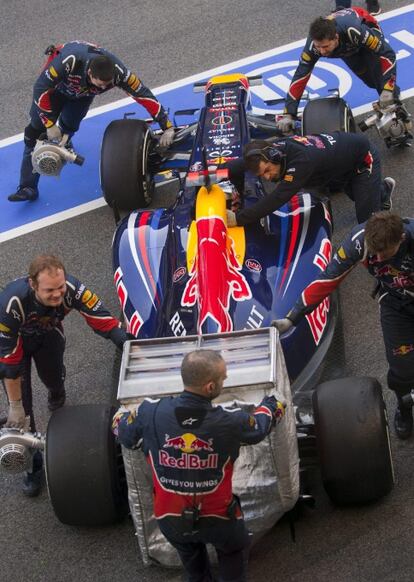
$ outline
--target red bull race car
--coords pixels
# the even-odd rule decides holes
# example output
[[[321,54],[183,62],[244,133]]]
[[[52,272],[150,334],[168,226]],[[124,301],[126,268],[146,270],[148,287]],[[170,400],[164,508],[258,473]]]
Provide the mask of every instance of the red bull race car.
[[[303,493],[301,476],[314,469],[317,458],[325,488],[332,501],[341,505],[370,502],[387,494],[393,487],[393,473],[385,408],[379,383],[371,378],[337,379],[315,386],[333,335],[338,312],[334,300],[326,300],[300,324],[281,338],[271,322],[286,315],[304,288],[324,270],[332,255],[332,221],[329,200],[302,191],[263,221],[246,227],[227,227],[226,209],[239,200],[228,178],[228,163],[241,157],[244,145],[252,138],[275,138],[274,119],[253,115],[249,102],[249,79],[240,73],[213,78],[203,85],[205,103],[194,122],[177,128],[174,146],[166,152],[158,151],[157,138],[144,120],[124,119],[109,124],[102,144],[101,179],[105,197],[119,219],[113,241],[114,280],[131,341],[125,343],[119,375],[118,402],[137,405],[144,398],[176,394],[182,390],[179,370],[183,356],[192,349],[205,347],[220,350],[227,364],[228,377],[218,403],[249,409],[270,393],[287,404],[284,419],[259,447],[243,446],[233,474],[233,486],[242,503],[246,521],[256,540],[272,528],[276,521],[296,504]],[[61,522],[72,525],[98,525],[110,523],[125,516],[127,495],[144,563],[178,564],[177,556],[158,530],[152,511],[152,488],[148,465],[140,451],[120,450],[110,430],[114,407],[95,405],[60,408],[51,416],[45,442],[41,437],[0,431],[0,468],[10,449],[10,438],[15,444],[13,462],[16,467],[16,446],[20,447],[22,471],[29,452],[45,447],[48,492],[55,512]],[[352,117],[344,101],[334,96],[310,102],[303,116],[303,133],[348,129]],[[168,459],[175,455],[183,462],[209,463],[214,445],[208,438],[200,439],[190,432],[178,435],[166,435],[162,453]],[[166,178],[178,181],[179,191],[172,206],[148,209],[157,182]],[[264,194],[264,185],[256,177],[247,175],[242,204],[249,206]]]
[[[248,78],[240,73],[213,78],[202,86],[205,91],[205,105],[198,113],[198,121],[178,129],[173,147],[162,156],[156,150],[156,140],[145,122],[132,119],[116,120],[108,126],[103,140],[101,163],[101,181],[105,197],[116,213],[124,211],[131,212],[118,224],[113,243],[113,265],[115,282],[128,330],[135,338],[178,337],[193,334],[219,333],[270,326],[272,320],[284,317],[307,284],[315,279],[331,258],[332,221],[329,200],[314,196],[309,192],[300,192],[284,206],[261,222],[248,227],[226,227],[226,212],[237,194],[228,179],[228,163],[241,157],[244,145],[254,138],[269,139],[278,137],[273,118],[251,114]],[[336,316],[336,308],[328,299],[282,340],[288,371],[296,395],[309,389],[331,342]],[[321,130],[346,129],[351,115],[343,101],[335,96],[309,103],[310,109],[304,115],[304,131],[316,132],[318,122]],[[154,191],[154,180],[161,175],[179,180],[179,192],[173,205],[167,208],[146,209]],[[263,184],[256,177],[247,175],[242,205],[253,205],[265,192]]]

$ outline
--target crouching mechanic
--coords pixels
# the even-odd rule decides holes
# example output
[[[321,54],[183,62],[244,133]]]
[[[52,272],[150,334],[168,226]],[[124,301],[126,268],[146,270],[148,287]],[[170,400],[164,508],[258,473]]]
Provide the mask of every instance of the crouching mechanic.
[[[17,279],[7,285],[0,295],[0,376],[4,381],[9,401],[9,409],[6,427],[15,428],[26,428],[26,416],[30,417],[30,430],[35,433],[36,429],[33,411],[31,377],[31,359],[35,361],[37,371],[41,380],[48,390],[48,408],[52,412],[65,404],[65,369],[64,362],[65,340],[62,324],[64,317],[73,309],[78,311],[95,333],[105,338],[111,339],[120,349],[127,338],[126,332],[120,328],[120,322],[107,311],[96,294],[74,277],[66,274],[64,266],[57,257],[46,255],[40,255],[33,260],[29,268],[29,276]],[[42,473],[42,456],[39,450],[33,455],[33,469],[24,476],[23,493],[29,496],[35,496],[40,492]]]
[[[297,68],[287,94],[284,115],[277,120],[276,125],[280,131],[287,133],[294,130],[294,122],[301,97],[311,76],[313,69],[320,57],[335,58],[341,58],[358,77],[368,86],[376,90],[379,96],[380,107],[384,108],[393,104],[394,100],[398,100],[400,91],[396,84],[396,54],[386,40],[378,22],[365,10],[359,7],[352,7],[335,12],[326,17],[320,17],[313,21],[310,27],[309,34]]]
[[[25,143],[20,175],[20,182],[17,191],[9,196],[8,200],[13,202],[37,200],[39,194],[38,190],[39,174],[33,172],[31,156],[37,139],[43,134],[47,134],[48,139],[64,145],[79,128],[82,119],[86,116],[95,96],[103,93],[115,87],[121,88],[139,104],[143,106],[164,131],[160,138],[160,146],[165,149],[172,144],[174,137],[174,128],[162,106],[150,90],[116,57],[107,50],[88,43],[75,41],[55,47],[48,47],[49,58],[43,70],[34,85],[32,105],[30,111],[30,124],[25,128],[24,137]]]
[[[403,219],[394,213],[381,212],[372,216],[367,222],[354,228],[341,244],[337,252],[319,279],[307,286],[293,308],[284,319],[273,322],[281,333],[285,332],[300,321],[305,314],[312,312],[319,303],[335,289],[358,262],[362,263],[377,281],[381,323],[388,365],[388,387],[397,394],[397,406],[394,421],[397,436],[401,439],[407,439],[412,433],[413,426],[412,407],[402,398],[414,389],[414,219]]]
[[[148,399],[131,412],[122,407],[114,417],[113,428],[121,443],[128,448],[142,448],[152,469],[154,490],[154,513],[162,533],[177,550],[186,571],[188,582],[213,581],[206,546],[208,542],[216,548],[219,566],[220,578],[223,582],[245,582],[249,539],[239,504],[232,492],[232,480],[233,466],[239,454],[240,444],[255,444],[262,441],[284,414],[284,406],[272,396],[265,398],[253,414],[238,410],[228,411],[220,406],[213,407],[212,401],[220,395],[226,375],[226,364],[219,353],[211,350],[199,350],[186,354],[180,369],[185,390],[177,398]],[[178,458],[191,463],[191,468],[178,467]],[[191,443],[184,439],[191,436]]]
[[[277,183],[276,187],[256,203],[237,212],[227,211],[227,222],[229,226],[244,225],[257,221],[276,210],[288,201],[303,188],[308,188],[316,192],[325,187],[342,189],[355,204],[357,222],[361,223],[367,220],[373,212],[383,209],[388,211],[391,207],[391,199],[395,186],[395,179],[388,177],[382,180],[380,159],[378,154],[365,135],[339,132],[328,134],[286,137],[272,143],[262,140],[251,141],[245,148],[243,159],[228,162],[229,178],[241,193],[244,189],[244,175],[246,170],[261,178]]]

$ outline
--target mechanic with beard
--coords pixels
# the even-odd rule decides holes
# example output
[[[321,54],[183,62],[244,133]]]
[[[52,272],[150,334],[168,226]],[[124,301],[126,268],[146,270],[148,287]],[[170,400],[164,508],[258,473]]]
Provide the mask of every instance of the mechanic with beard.
[[[291,82],[286,98],[284,115],[277,119],[276,124],[277,128],[284,133],[288,133],[294,130],[294,122],[301,97],[312,73],[313,69],[320,57],[335,58],[341,58],[348,66],[368,87],[373,88],[378,92],[380,107],[384,108],[393,104],[394,100],[398,100],[400,91],[396,84],[396,54],[386,40],[377,20],[365,10],[358,7],[353,7],[333,13],[326,18],[320,17],[313,21],[310,27],[308,38],[300,58],[299,64]]]
[[[374,215],[364,224],[356,226],[343,241],[333,258],[319,278],[307,286],[286,318],[272,322],[282,334],[299,323],[307,313],[311,312],[331,293],[336,289],[357,263],[362,263],[377,281],[376,293],[379,299],[381,325],[388,364],[388,387],[396,393],[397,405],[394,421],[397,436],[402,440],[410,437],[413,429],[412,400],[408,395],[414,388],[414,218],[403,219],[394,213],[381,212]]]
[[[244,190],[244,175],[246,170],[261,178],[278,183],[273,191],[263,197],[253,205],[234,212],[227,210],[227,226],[243,226],[257,221],[278,209],[304,188],[318,192],[324,187],[333,187],[337,190],[343,188],[348,197],[355,202],[357,222],[361,223],[367,220],[373,212],[391,209],[391,197],[395,187],[395,179],[388,177],[382,180],[379,155],[371,145],[365,135],[341,132],[333,132],[329,134],[323,134],[303,136],[290,136],[272,143],[262,140],[251,141],[245,148],[243,159],[228,162],[229,178],[241,194]]]
[[[48,47],[46,53],[49,57],[43,70],[34,85],[32,105],[30,111],[30,123],[24,130],[24,150],[20,176],[20,183],[17,191],[9,196],[8,200],[13,202],[28,201],[35,201],[39,194],[38,190],[39,174],[33,172],[31,156],[37,140],[44,133],[49,140],[65,145],[78,129],[82,119],[86,116],[95,96],[103,93],[115,87],[121,88],[139,104],[143,106],[164,131],[159,140],[161,148],[167,148],[172,144],[174,137],[174,128],[162,106],[150,90],[116,57],[107,50],[85,42],[74,41],[63,45]]]
[[[256,444],[263,440],[284,415],[284,406],[272,396],[266,396],[253,413],[212,405],[212,401],[220,395],[226,375],[226,364],[219,353],[211,350],[197,350],[185,355],[180,369],[185,390],[177,398],[146,399],[138,406],[127,409],[122,406],[114,418],[113,429],[123,445],[131,449],[141,448],[147,458],[152,470],[154,491],[154,513],[161,531],[167,539],[177,550],[187,574],[187,582],[209,582],[213,581],[206,546],[209,542],[216,548],[221,582],[245,582],[249,539],[239,504],[232,492],[232,472],[241,444]]]
[[[64,405],[66,395],[64,386],[65,374],[64,358],[65,342],[62,320],[73,309],[78,311],[95,333],[112,341],[117,347],[122,348],[124,341],[128,338],[126,332],[120,328],[120,322],[107,311],[96,294],[74,277],[66,274],[63,264],[57,257],[49,255],[40,255],[33,260],[29,268],[29,276],[13,280],[0,294],[0,377],[4,382],[9,401],[9,409],[6,427],[29,429],[26,425],[26,417],[30,417],[30,430],[36,432],[32,401],[31,362],[33,358],[40,379],[48,389],[48,407],[51,412]],[[41,451],[34,453],[32,471],[25,474],[23,485],[23,493],[28,496],[37,496],[41,488],[43,462]]]

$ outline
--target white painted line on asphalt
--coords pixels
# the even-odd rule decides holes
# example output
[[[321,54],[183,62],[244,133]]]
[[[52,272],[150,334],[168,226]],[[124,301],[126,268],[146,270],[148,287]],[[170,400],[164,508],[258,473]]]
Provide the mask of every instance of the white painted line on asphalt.
[[[0,243],[4,242],[46,227],[66,220],[94,210],[106,205],[104,198],[103,197],[72,208],[55,214],[49,217],[43,218],[10,230],[0,234]]]

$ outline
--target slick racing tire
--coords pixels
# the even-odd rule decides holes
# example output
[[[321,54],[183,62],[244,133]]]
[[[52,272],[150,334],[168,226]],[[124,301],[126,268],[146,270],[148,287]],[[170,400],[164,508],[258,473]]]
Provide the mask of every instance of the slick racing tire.
[[[344,100],[338,97],[335,96],[317,99],[309,101],[304,109],[302,119],[302,135],[306,135],[331,132],[336,131],[355,132],[355,123],[352,112]]]
[[[63,524],[78,526],[99,526],[117,522],[125,516],[128,510],[126,482],[120,447],[110,429],[114,408],[110,406],[92,404],[62,408],[54,412],[49,421],[46,438],[46,476],[49,495],[55,514]]]
[[[101,151],[100,170],[101,185],[104,197],[109,206],[114,207],[118,210],[128,212],[147,206],[151,203],[154,187],[154,181],[149,169],[148,157],[150,148],[152,144],[152,135],[146,123],[141,120],[131,119],[113,120],[107,127],[104,134]]]
[[[368,503],[377,500],[390,492],[393,486],[394,478],[386,411],[380,384],[376,379],[367,377],[337,379],[320,384],[313,394],[313,403],[317,444],[324,487],[332,502],[338,506]]]

